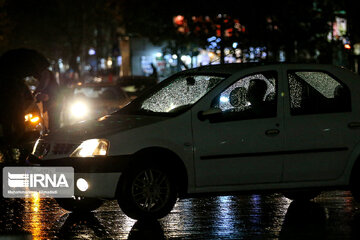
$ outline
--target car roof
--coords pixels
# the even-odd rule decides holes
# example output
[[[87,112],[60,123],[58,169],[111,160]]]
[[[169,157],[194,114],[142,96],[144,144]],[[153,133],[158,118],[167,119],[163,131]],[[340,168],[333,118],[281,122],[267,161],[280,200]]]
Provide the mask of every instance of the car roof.
[[[270,63],[264,62],[258,63],[260,62],[252,63],[236,63],[224,64],[208,65],[195,68],[183,71],[182,73],[186,74],[191,73],[195,73],[199,74],[204,73],[225,74],[233,74],[242,70],[247,69],[260,67],[265,66],[278,66],[280,65],[287,66],[310,67],[315,68],[317,67],[322,68],[327,67],[340,68],[336,66],[328,64],[303,63],[285,63],[287,62],[281,63]]]

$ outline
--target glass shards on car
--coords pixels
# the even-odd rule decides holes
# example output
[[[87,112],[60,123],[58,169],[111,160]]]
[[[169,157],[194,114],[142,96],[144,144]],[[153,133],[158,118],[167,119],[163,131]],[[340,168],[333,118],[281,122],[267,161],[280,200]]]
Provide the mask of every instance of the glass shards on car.
[[[137,110],[140,111],[158,113],[174,113],[185,110],[193,105],[222,80],[225,77],[206,75],[188,76],[184,75],[176,78],[171,81],[171,83],[152,94],[142,101],[139,109]]]
[[[123,107],[130,102],[130,100],[126,93],[118,86],[114,84],[84,84],[86,85],[74,86],[71,97],[66,100],[63,116],[64,125],[70,124],[85,120],[94,119],[111,113],[118,110]]]
[[[220,194],[250,191],[267,191],[282,192],[288,199],[306,200],[314,198],[322,191],[329,189],[350,189],[355,199],[360,200],[360,103],[360,76],[348,70],[330,65],[306,64],[226,64],[206,66],[181,72],[163,81],[121,109],[105,117],[71,126],[39,139],[32,153],[42,158],[35,163],[45,166],[60,165],[75,167],[75,199],[57,199],[62,207],[72,211],[93,210],[99,207],[104,199],[117,199],[120,207],[126,215],[134,219],[152,218],[157,219],[166,216],[172,209],[179,197],[183,198],[200,194]],[[65,144],[69,147],[61,151],[56,150]]]

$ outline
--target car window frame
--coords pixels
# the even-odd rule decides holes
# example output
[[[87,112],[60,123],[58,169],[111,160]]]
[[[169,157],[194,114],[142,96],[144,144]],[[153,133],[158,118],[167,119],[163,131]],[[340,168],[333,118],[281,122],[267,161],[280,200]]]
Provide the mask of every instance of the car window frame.
[[[233,121],[251,120],[262,119],[268,119],[275,118],[279,117],[279,99],[280,84],[281,70],[279,69],[267,69],[269,70],[264,70],[254,71],[250,73],[241,75],[241,77],[237,78],[238,79],[229,83],[224,87],[222,87],[222,90],[215,96],[211,102],[210,107],[211,109],[215,99],[219,98],[222,93],[237,82],[243,79],[254,75],[272,72],[276,74],[275,77],[275,91],[276,95],[274,100],[276,105],[276,111],[275,116],[265,117],[248,117],[244,118],[244,114],[241,113],[243,112],[222,112],[211,118],[208,120],[212,123],[228,122]]]
[[[210,109],[213,99],[228,87],[236,81],[248,75],[255,74],[255,73],[273,71],[277,72],[278,78],[278,90],[277,103],[278,115],[276,119],[274,118],[275,123],[281,122],[284,117],[284,95],[285,90],[283,84],[284,75],[284,71],[283,64],[259,64],[246,67],[240,67],[232,70],[228,72],[230,76],[222,82],[216,87],[200,101],[191,109],[194,120],[204,122],[208,122],[208,120],[204,120],[200,115],[201,113]],[[270,118],[264,120],[268,121]]]

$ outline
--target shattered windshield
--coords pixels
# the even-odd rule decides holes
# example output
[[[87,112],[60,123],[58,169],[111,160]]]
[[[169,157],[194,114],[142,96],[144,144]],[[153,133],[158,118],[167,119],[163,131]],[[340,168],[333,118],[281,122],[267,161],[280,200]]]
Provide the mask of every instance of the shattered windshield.
[[[130,104],[127,109],[129,113],[175,113],[183,111],[189,108],[225,78],[224,76],[200,75],[181,75],[168,80],[166,83],[160,86],[153,92],[148,94],[138,101],[134,102],[134,104]]]

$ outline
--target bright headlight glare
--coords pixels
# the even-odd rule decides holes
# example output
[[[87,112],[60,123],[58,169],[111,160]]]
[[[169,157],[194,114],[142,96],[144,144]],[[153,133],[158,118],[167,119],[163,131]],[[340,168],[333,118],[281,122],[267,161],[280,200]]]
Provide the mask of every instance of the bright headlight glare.
[[[72,157],[88,157],[101,156],[105,156],[107,153],[109,146],[109,142],[105,139],[90,139],[81,143],[77,149],[69,156]]]
[[[78,101],[80,102],[75,102],[72,106],[71,104],[70,112],[73,117],[79,118],[83,117],[88,114],[88,106],[84,102]]]

